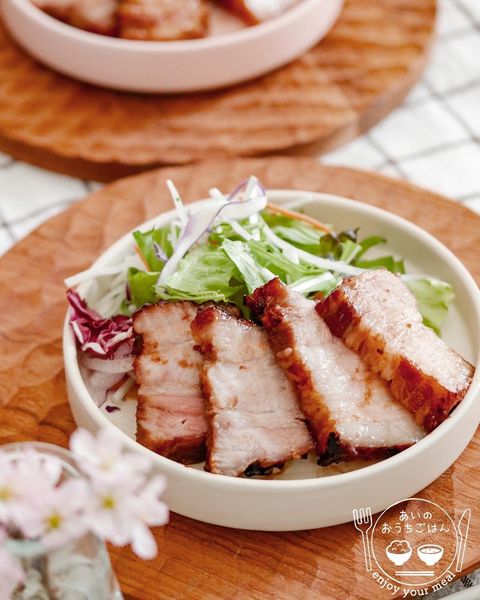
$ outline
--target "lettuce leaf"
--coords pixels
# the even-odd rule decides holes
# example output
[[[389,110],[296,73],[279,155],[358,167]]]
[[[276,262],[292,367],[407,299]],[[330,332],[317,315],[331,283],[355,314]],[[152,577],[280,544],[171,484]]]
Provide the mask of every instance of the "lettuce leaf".
[[[170,226],[155,229],[144,232],[134,231],[133,236],[138,248],[151,271],[156,271],[160,272],[162,270],[164,262],[159,259],[155,251],[154,243],[158,244],[161,250],[169,257],[173,254],[173,248],[169,239],[170,231]]]
[[[158,272],[149,272],[141,271],[135,268],[130,268],[128,272],[127,283],[129,291],[129,302],[137,307],[156,302],[158,299],[155,289],[155,287],[159,274]]]
[[[442,326],[445,322],[448,316],[449,307],[455,297],[453,287],[449,284],[443,281],[432,278],[408,278],[404,281],[416,298],[419,310],[423,317],[423,321],[425,325],[431,328],[439,335]]]
[[[386,242],[385,238],[375,235],[360,241],[357,228],[335,233],[326,234],[309,224],[284,215],[263,211],[259,220],[252,221],[245,219],[238,222],[246,233],[243,237],[229,222],[221,223],[210,232],[207,241],[197,244],[180,262],[177,269],[170,277],[162,289],[156,285],[164,264],[162,255],[170,257],[173,252],[170,226],[143,232],[136,231],[133,235],[139,250],[148,266],[148,272],[130,268],[128,273],[129,307],[139,307],[162,299],[175,300],[188,300],[200,303],[208,301],[223,302],[233,302],[248,316],[248,311],[243,303],[243,297],[276,276],[305,295],[312,295],[319,292],[327,296],[339,281],[337,275],[313,265],[287,256],[265,236],[262,230],[262,219],[276,235],[296,248],[320,257],[345,262],[357,267],[368,269],[385,268],[394,273],[405,274],[404,262],[391,255],[367,259],[369,250]],[[448,308],[454,297],[452,287],[447,283],[431,278],[406,277],[405,282],[414,294],[426,325],[438,332],[448,316]],[[249,235],[259,239],[243,239]],[[178,226],[173,236],[178,236]]]
[[[357,256],[357,260],[363,256],[369,249],[380,244],[384,244],[388,241],[386,239],[380,236],[371,236],[359,242],[361,249]]]
[[[315,254],[321,254],[320,240],[326,234],[305,222],[297,220],[287,216],[268,212],[262,212],[262,218],[278,237],[308,252]]]
[[[210,300],[218,302],[238,302],[237,296],[245,287],[242,277],[235,265],[226,254],[210,244],[197,245],[179,263],[177,270],[171,275],[166,284],[166,289],[156,288],[156,292],[159,298],[170,299],[189,300],[200,303]]]
[[[405,274],[404,260],[397,260],[392,256],[384,256],[376,259],[370,260],[358,261],[354,261],[353,265],[366,269],[373,269],[384,268],[394,273]]]
[[[220,247],[237,268],[245,282],[246,290],[249,294],[259,287],[265,284],[268,280],[264,275],[260,266],[255,261],[250,253],[246,244],[240,241],[233,241],[225,239]]]
[[[286,283],[291,283],[303,277],[315,274],[319,274],[323,271],[311,265],[303,263],[296,264],[286,258],[280,250],[269,243],[265,241],[260,241],[250,240],[247,244],[249,250],[254,259],[262,268],[267,269]]]

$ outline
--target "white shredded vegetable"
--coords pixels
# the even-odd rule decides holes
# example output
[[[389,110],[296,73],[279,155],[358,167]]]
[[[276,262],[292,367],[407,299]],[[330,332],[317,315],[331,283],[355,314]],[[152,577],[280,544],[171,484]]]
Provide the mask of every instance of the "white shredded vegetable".
[[[236,233],[246,241],[248,241],[254,239],[252,235],[243,227],[236,221],[231,219],[225,219],[225,222],[229,224]]]
[[[174,184],[171,180],[167,180],[166,184],[172,198],[175,207],[177,211],[178,216],[182,226],[186,225],[188,218],[186,210],[179,193]]]
[[[299,256],[298,251],[295,247],[291,246],[290,247],[286,247],[282,249],[282,254],[291,262],[296,265],[298,265],[300,261],[299,260]]]
[[[298,253],[298,257],[305,262],[312,264],[320,268],[337,272],[348,275],[358,275],[366,270],[356,267],[355,267],[343,262],[330,260],[313,255],[303,250],[296,248],[292,245],[278,237],[268,226],[265,222],[263,225],[263,231],[269,241],[281,250],[292,248]]]
[[[172,255],[163,268],[157,283],[158,287],[165,287],[170,276],[175,272],[180,261],[195,243],[199,241],[205,233],[211,229],[217,218],[221,216],[223,220],[228,219],[240,220],[245,219],[264,210],[267,204],[267,200],[265,192],[255,177],[251,177],[248,183],[244,198],[243,200],[227,199],[219,192],[219,201],[217,205],[207,206],[190,215],[179,240],[175,247]],[[211,190],[214,195],[217,193]]]
[[[307,280],[299,281],[295,283],[290,285],[291,289],[297,292],[304,294],[308,294],[312,292],[317,290],[320,285],[327,282],[333,281],[337,282],[338,278],[334,276],[331,272],[327,271],[320,275],[309,278]]]
[[[135,384],[135,380],[133,372],[129,372],[128,375],[128,379],[120,386],[116,390],[112,392],[108,392],[107,397],[108,401],[114,404],[118,404],[126,399],[126,396]]]

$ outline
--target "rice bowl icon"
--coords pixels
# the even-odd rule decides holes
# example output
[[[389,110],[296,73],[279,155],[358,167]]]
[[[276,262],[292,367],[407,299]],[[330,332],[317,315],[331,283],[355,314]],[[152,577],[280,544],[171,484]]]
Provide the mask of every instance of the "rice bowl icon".
[[[411,558],[412,554],[412,548],[407,540],[393,540],[385,550],[387,556],[389,560],[397,566],[402,566]]]
[[[444,553],[443,547],[435,544],[426,544],[417,548],[417,555],[426,565],[430,566],[434,566],[442,557]]]

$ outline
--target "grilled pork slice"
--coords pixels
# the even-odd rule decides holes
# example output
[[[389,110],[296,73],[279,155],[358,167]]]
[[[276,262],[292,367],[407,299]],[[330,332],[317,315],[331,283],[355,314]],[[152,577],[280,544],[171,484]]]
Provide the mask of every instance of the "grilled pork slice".
[[[473,373],[473,367],[447,345],[430,329],[423,325],[422,318],[413,295],[398,277],[385,270],[375,270],[347,279],[323,301],[317,305],[317,312],[323,317],[333,334],[343,339],[347,346],[358,352],[367,365],[390,384],[393,396],[412,412],[416,421],[430,431],[439,425],[462,399],[469,387]]]
[[[408,411],[391,397],[387,387],[379,377],[367,370],[358,356],[332,335],[324,321],[315,313],[315,303],[292,291],[278,279],[274,279],[247,298],[248,305],[260,319],[268,333],[270,343],[276,354],[277,360],[296,387],[300,398],[300,404],[315,442],[320,464],[328,464],[339,460],[383,458],[409,447],[426,434],[416,423]]]
[[[118,4],[117,0],[34,0],[34,3],[45,12],[56,18],[66,22],[73,26],[93,32],[105,35],[115,35],[116,31],[116,13]]]
[[[208,430],[206,470],[216,473],[233,476],[260,473],[274,466],[280,466],[290,459],[301,457],[312,449],[312,442],[292,386],[276,363],[265,332],[251,322],[236,318],[217,305],[200,309],[192,325],[192,333],[206,359],[200,376],[207,407]]]
[[[137,382],[139,386],[137,414],[137,441],[152,450],[167,457],[186,464],[198,462],[204,459],[207,426],[204,411],[204,401],[200,390],[199,373],[203,358],[194,348],[195,344],[189,325],[196,315],[197,305],[189,302],[162,302],[155,305],[148,306],[135,313],[133,319],[135,332],[142,337],[143,344],[140,355],[134,360],[134,368]]]
[[[139,40],[164,41],[198,38],[204,37],[207,33],[209,13],[205,0],[120,0],[119,9],[120,37]]]
[[[247,24],[254,25],[264,21],[278,16],[295,4],[300,0],[218,0],[219,4],[237,15],[244,20]]]

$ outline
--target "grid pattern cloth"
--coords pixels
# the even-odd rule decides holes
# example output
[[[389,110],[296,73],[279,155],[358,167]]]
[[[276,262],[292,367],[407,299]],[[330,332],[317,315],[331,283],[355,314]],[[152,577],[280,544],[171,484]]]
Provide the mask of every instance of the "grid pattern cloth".
[[[431,62],[422,80],[412,91],[403,105],[365,135],[345,146],[321,158],[323,163],[361,168],[404,179],[437,192],[480,212],[480,0],[439,0],[438,37]],[[0,153],[0,255],[40,224],[98,187],[97,183],[55,174],[26,164]],[[480,570],[456,582],[451,587],[429,596],[433,600],[443,598],[457,591],[480,583]],[[478,594],[471,597],[480,599],[480,587]]]

